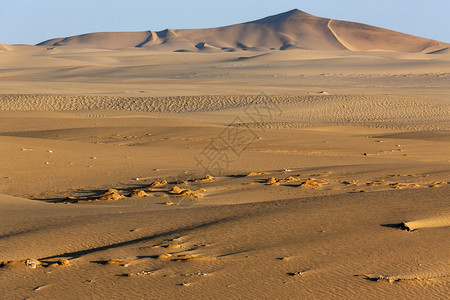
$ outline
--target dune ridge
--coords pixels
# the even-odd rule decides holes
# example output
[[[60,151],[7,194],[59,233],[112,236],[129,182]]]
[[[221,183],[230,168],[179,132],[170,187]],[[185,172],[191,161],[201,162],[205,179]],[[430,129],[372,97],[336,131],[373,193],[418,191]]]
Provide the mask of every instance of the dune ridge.
[[[36,45],[47,47],[76,47],[113,49],[136,48],[145,48],[157,51],[195,52],[246,51],[305,49],[316,50],[350,50],[354,51],[367,50],[384,50],[402,52],[421,52],[426,53],[440,50],[450,46],[445,43],[363,24],[317,17],[296,9],[254,21],[222,27],[201,29],[167,29],[160,31],[126,32],[100,32],[47,40]]]

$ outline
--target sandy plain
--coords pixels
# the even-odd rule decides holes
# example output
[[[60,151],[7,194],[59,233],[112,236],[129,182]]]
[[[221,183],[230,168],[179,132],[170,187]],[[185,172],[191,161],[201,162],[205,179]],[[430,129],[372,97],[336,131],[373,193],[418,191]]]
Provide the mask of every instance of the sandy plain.
[[[0,263],[0,288],[5,299],[159,298],[164,299],[184,298],[367,299],[445,299],[449,295],[450,155],[450,55],[444,51],[433,54],[380,51],[322,51],[300,50],[251,52],[189,53],[158,52],[141,49],[104,50],[106,49],[26,47],[0,51]]]

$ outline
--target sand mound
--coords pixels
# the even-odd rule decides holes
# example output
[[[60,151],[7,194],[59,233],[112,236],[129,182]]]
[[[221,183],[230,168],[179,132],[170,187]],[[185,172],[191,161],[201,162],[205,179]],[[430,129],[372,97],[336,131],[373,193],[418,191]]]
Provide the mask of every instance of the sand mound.
[[[137,197],[135,198],[142,197],[147,197],[149,196],[145,191],[141,190],[135,190],[127,197]]]
[[[108,189],[102,196],[97,199],[100,200],[118,200],[123,198],[124,196],[121,195],[117,190],[113,189]]]
[[[289,184],[289,182],[293,182],[301,180],[299,177],[289,176],[283,179],[284,182],[288,182]]]
[[[47,266],[50,267],[56,267],[61,266],[66,267],[71,266],[71,264],[69,260],[65,259],[59,259],[56,263],[52,263]]]
[[[267,172],[251,172],[246,175],[248,177],[263,175],[266,175],[270,173]]]
[[[445,227],[450,226],[450,215],[446,215],[444,216],[436,217],[425,219],[407,222],[402,223],[402,227],[403,227],[408,230],[411,231],[424,228],[432,228]]]
[[[162,180],[160,181],[156,181],[150,184],[150,187],[161,187],[167,185],[168,182],[166,180]]]
[[[206,190],[202,188],[196,190],[186,189],[181,189],[180,187],[176,186],[175,186],[168,192],[171,194],[175,194],[178,196],[189,197],[193,197],[198,198],[202,196],[201,192],[202,193],[206,192]],[[167,205],[173,205],[173,203],[169,202],[164,203]]]
[[[183,189],[179,188],[178,186],[174,186],[169,192],[169,193],[174,194],[179,194],[183,192]]]
[[[61,266],[70,266],[71,264],[69,260],[65,259],[62,259],[58,260],[57,264]]]
[[[189,197],[193,197],[198,198],[202,196],[201,191],[204,191],[204,189],[200,190],[191,190],[187,189],[189,190],[184,190],[179,194],[180,196]]]
[[[264,182],[269,185],[273,185],[278,183],[278,180],[274,177],[270,177]]]
[[[298,186],[301,187],[322,187],[320,186],[322,185],[317,182],[309,181],[305,181],[303,182]]]
[[[4,261],[0,263],[0,268],[15,266],[25,266],[30,268],[35,269],[42,266],[43,265],[39,260],[30,258],[30,259],[14,261]]]
[[[210,175],[206,175],[204,178],[195,180],[194,182],[214,182],[215,180],[215,178],[214,177]]]
[[[104,264],[117,264],[122,265],[129,264],[130,262],[129,260],[119,259],[110,259],[106,261],[105,260]]]

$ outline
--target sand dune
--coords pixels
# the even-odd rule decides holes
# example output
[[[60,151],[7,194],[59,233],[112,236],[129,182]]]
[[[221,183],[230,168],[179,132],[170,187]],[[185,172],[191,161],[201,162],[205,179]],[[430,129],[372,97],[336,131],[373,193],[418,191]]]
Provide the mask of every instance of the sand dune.
[[[1,44],[0,42],[0,51],[9,51],[26,50],[32,50],[37,48],[31,45],[13,45]]]
[[[167,29],[159,32],[149,31],[144,32],[108,33],[94,33],[62,38],[53,39],[43,42],[37,45],[48,47],[72,47],[118,49],[123,49],[133,47],[162,51],[201,51],[205,52],[226,51],[252,51],[302,49],[321,50],[383,50],[403,52],[432,52],[448,47],[448,44],[428,39],[413,36],[376,27],[357,23],[320,18],[295,9],[287,12],[250,22],[222,27],[205,29]]]
[[[432,228],[445,227],[450,226],[450,216],[446,215],[448,216],[443,216],[425,219],[420,220],[410,221],[403,223],[403,226],[410,231],[419,229],[424,228]]]

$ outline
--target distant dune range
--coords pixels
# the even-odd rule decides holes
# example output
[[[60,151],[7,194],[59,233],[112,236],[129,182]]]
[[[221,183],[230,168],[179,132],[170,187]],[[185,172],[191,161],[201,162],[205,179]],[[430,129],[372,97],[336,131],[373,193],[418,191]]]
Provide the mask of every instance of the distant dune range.
[[[380,50],[417,53],[428,53],[443,50],[448,51],[449,44],[429,39],[414,36],[381,28],[353,22],[349,22],[317,17],[295,9],[290,11],[254,21],[216,28],[200,29],[167,29],[162,31],[124,32],[110,32],[92,33],[62,38],[57,38],[42,42],[37,46],[54,47],[68,47],[114,49],[141,48],[158,51],[166,51],[189,52],[197,51],[204,52],[234,51],[248,50],[255,51],[301,49],[320,50],[350,50],[354,51],[373,50]],[[0,49],[8,47],[0,45]]]

